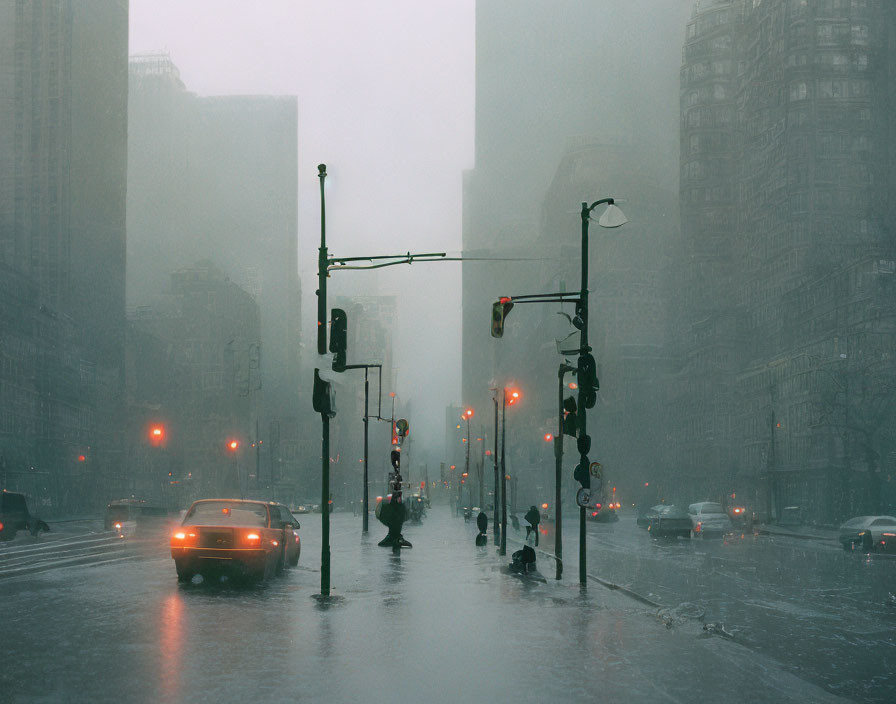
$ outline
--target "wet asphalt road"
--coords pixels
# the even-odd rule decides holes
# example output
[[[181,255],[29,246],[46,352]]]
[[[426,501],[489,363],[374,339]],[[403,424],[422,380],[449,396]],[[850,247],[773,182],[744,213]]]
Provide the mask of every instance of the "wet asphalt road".
[[[704,614],[704,621],[722,626],[737,641],[782,663],[788,670],[839,695],[861,701],[896,702],[896,596],[896,558],[891,555],[868,555],[844,552],[835,542],[736,533],[723,539],[652,539],[646,530],[637,528],[633,515],[624,515],[617,523],[587,523],[588,547],[588,572],[628,588],[667,608]],[[563,574],[574,580],[577,575],[578,520],[564,522],[564,553],[574,558]],[[540,549],[554,550],[553,524],[541,526]]]
[[[549,559],[538,560],[547,582],[510,576],[492,547],[473,547],[474,526],[450,515],[447,507],[435,507],[422,525],[407,527],[405,534],[416,546],[397,555],[375,545],[384,529],[372,520],[370,538],[360,540],[360,519],[342,513],[332,516],[333,599],[319,600],[320,516],[302,515],[303,552],[299,567],[264,585],[247,586],[215,581],[179,586],[163,543],[140,543],[133,559],[78,565],[0,580],[0,622],[8,654],[0,676],[0,700],[14,702],[377,701],[691,701],[695,698],[747,698],[752,702],[836,700],[828,692],[859,701],[893,701],[892,636],[894,616],[886,605],[863,609],[862,589],[873,597],[892,583],[894,562],[859,558],[822,546],[761,538],[724,542],[657,544],[632,524],[589,525],[589,572],[626,585],[673,609],[659,611],[592,582],[584,595],[576,585],[577,565],[569,560],[563,582],[555,582]],[[735,639],[705,633],[702,621],[722,622]],[[566,528],[566,553],[575,556],[577,535],[574,522]],[[837,665],[844,651],[855,651],[854,662]],[[855,672],[864,651],[873,667]],[[542,548],[552,547],[551,534],[542,535]],[[801,640],[801,650],[783,646]]]

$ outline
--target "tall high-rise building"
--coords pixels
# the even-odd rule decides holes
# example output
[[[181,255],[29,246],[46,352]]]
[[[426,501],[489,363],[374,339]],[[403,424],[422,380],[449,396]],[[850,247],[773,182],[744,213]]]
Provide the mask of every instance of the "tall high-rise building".
[[[171,272],[197,260],[210,259],[224,274],[257,299],[260,311],[261,389],[259,410],[264,428],[295,424],[298,414],[300,289],[297,258],[297,99],[293,96],[230,96],[202,97],[188,91],[168,55],[138,55],[130,59],[128,214],[128,302],[132,307],[149,303],[164,290]]]
[[[32,449],[9,460],[55,474],[56,497],[84,494],[84,471],[106,485],[122,472],[121,433],[125,314],[124,294],[128,3],[114,0],[55,0],[35,3],[0,1],[0,232],[0,262],[30,282],[24,300],[31,301],[45,314],[60,322],[59,339],[71,345],[67,359],[76,359],[82,382],[90,391],[48,381],[40,402],[48,421],[34,431]],[[34,355],[47,353],[35,339]]]
[[[832,523],[854,512],[873,512],[895,504],[896,448],[893,430],[896,414],[888,395],[896,378],[892,351],[896,336],[894,209],[893,88],[896,5],[872,0],[845,2],[705,0],[697,4],[687,30],[681,74],[681,239],[677,248],[680,371],[674,395],[677,425],[671,435],[682,485],[712,496],[735,494],[775,516],[787,505],[801,505],[812,520]]]
[[[670,238],[677,226],[674,194],[677,187],[677,71],[686,16],[680,2],[539,1],[478,0],[476,7],[476,113],[475,168],[464,174],[463,246],[465,255],[505,260],[463,264],[463,402],[489,414],[492,388],[514,381],[525,393],[523,404],[513,409],[509,464],[522,496],[552,503],[553,450],[542,438],[557,431],[557,372],[562,356],[554,342],[575,331],[557,305],[520,305],[511,312],[501,341],[489,337],[491,303],[499,296],[577,290],[580,285],[580,203],[610,196],[623,199],[622,209],[631,212],[632,225],[610,234],[595,226],[591,231],[590,282],[592,345],[601,368],[601,406],[590,418],[595,458],[613,466],[615,477],[628,477],[657,454],[657,446],[644,441],[625,459],[633,428],[639,438],[658,435],[649,406],[657,391],[653,385],[663,365],[663,330],[658,310],[661,275]],[[561,350],[576,345],[572,337]],[[563,312],[574,314],[571,304]]]
[[[544,241],[539,233],[542,204],[571,139],[584,136],[587,142],[635,144],[653,156],[653,170],[661,186],[675,190],[677,142],[674,130],[677,102],[674,67],[680,54],[681,33],[674,29],[684,25],[681,3],[564,0],[547,4],[536,0],[478,0],[476,7],[476,75],[475,166],[464,175],[463,250],[468,254],[511,257],[544,256],[543,248],[562,234],[554,231]],[[477,262],[463,265],[463,402],[488,398],[488,382],[494,374],[495,341],[488,336],[489,306],[497,294],[520,293],[519,284],[528,274],[525,263],[487,264]],[[599,193],[568,192],[568,210],[575,211],[582,200],[605,196],[614,183],[608,178],[598,178]],[[567,224],[574,236],[578,226],[574,213]]]

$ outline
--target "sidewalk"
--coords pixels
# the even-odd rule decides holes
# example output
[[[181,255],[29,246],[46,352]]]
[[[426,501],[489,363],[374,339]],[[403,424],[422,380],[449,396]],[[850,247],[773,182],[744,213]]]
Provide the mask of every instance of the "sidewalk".
[[[383,648],[358,647],[352,638],[340,638],[340,662],[365,662],[357,676],[340,669],[333,698],[348,701],[399,701],[414,694],[412,682],[424,683],[428,701],[594,702],[692,701],[695,695],[722,700],[737,692],[749,692],[752,702],[830,702],[843,701],[785,671],[778,663],[705,628],[685,605],[661,610],[641,602],[614,586],[590,581],[586,592],[579,587],[577,553],[565,559],[563,580],[554,580],[554,561],[541,552],[537,565],[546,582],[512,574],[507,567],[517,545],[509,539],[505,556],[498,555],[489,526],[488,546],[475,547],[476,524],[451,515],[448,506],[434,506],[421,525],[405,524],[404,536],[415,546],[396,554],[375,544],[387,530],[372,518],[369,537],[358,541],[359,521],[346,514],[334,514],[331,544],[333,555],[333,592],[339,603],[340,620],[357,632],[373,634]],[[303,565],[318,566],[317,521],[303,521]],[[362,673],[393,670],[398,656],[403,681],[392,689],[372,688]]]
[[[773,524],[758,524],[758,533],[773,536],[783,536],[801,539],[828,541],[837,542],[839,533],[834,529],[817,528],[809,526],[780,526]]]

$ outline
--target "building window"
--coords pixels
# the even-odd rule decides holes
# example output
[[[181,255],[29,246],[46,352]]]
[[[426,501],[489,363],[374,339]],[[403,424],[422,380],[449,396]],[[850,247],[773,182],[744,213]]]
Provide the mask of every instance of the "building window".
[[[808,88],[805,82],[799,81],[801,82],[795,82],[790,85],[790,89],[789,96],[791,101],[805,100],[808,96]]]

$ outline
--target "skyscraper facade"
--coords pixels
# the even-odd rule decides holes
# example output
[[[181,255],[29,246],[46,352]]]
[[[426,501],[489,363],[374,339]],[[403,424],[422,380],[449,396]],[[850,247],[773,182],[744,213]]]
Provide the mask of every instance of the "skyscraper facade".
[[[39,374],[43,387],[36,414],[45,420],[23,426],[32,429],[9,440],[18,449],[5,452],[8,465],[52,474],[53,482],[44,482],[47,502],[74,502],[92,482],[108,485],[123,472],[121,433],[125,314],[124,296],[128,3],[109,0],[54,0],[38,3],[0,1],[0,202],[0,263],[25,282],[17,301],[1,300],[27,319],[37,319],[57,328],[49,337],[36,333],[28,346],[3,345],[14,364],[40,364],[39,359],[59,357],[65,368],[76,368],[77,384],[61,382],[67,372]],[[0,390],[0,404],[11,418],[21,406],[8,398],[23,381]],[[44,349],[54,339],[62,348]],[[8,330],[26,330],[22,324]]]
[[[681,74],[681,239],[676,248],[679,359],[682,363],[673,394],[678,423],[671,435],[683,484],[712,496],[738,494],[774,517],[787,505],[802,505],[813,520],[832,523],[855,512],[873,512],[893,505],[896,447],[892,444],[895,410],[887,397],[896,377],[892,353],[896,325],[894,249],[892,122],[896,6],[872,0],[750,0],[699,2],[687,29]]]

